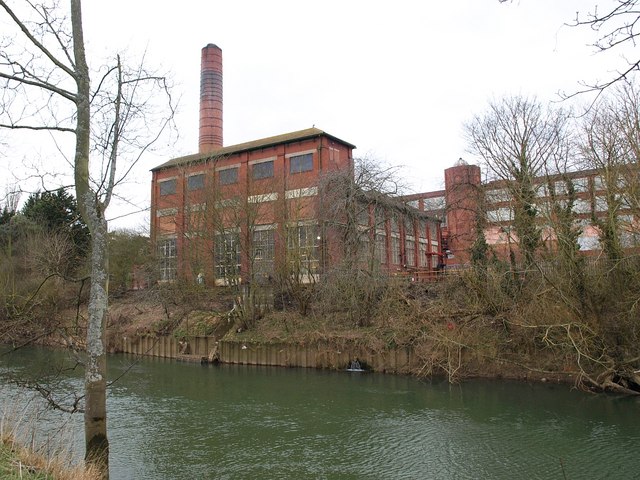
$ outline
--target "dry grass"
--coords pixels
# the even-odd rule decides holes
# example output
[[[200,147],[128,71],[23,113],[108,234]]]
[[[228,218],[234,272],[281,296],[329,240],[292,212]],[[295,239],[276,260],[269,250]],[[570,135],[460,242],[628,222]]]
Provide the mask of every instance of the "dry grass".
[[[94,468],[79,464],[69,448],[69,435],[65,432],[55,436],[55,440],[43,444],[36,441],[38,415],[26,399],[19,413],[4,410],[0,417],[0,478],[5,479],[50,480],[96,480],[101,478]],[[16,408],[21,402],[13,402]]]
[[[28,479],[77,480],[96,480],[100,478],[97,472],[90,467],[88,468],[83,465],[71,465],[66,458],[46,456],[33,451],[26,447],[21,445],[10,435],[3,435],[0,439],[0,477],[4,479]]]

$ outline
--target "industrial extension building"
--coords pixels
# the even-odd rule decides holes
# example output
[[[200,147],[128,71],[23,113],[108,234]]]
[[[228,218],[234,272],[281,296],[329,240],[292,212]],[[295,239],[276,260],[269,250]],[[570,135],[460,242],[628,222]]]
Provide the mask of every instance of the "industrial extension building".
[[[481,228],[491,255],[503,260],[508,259],[513,255],[519,260],[518,241],[517,234],[513,228],[514,218],[513,198],[507,182],[503,180],[481,182],[481,167],[460,161],[456,165],[445,170],[445,186],[443,190],[408,195],[403,199],[411,206],[441,219],[442,245],[446,264],[449,269],[469,265],[471,258],[470,251],[477,237],[479,219],[481,219]],[[625,184],[637,184],[637,170],[631,169],[631,176],[615,178],[613,188],[620,191],[613,193],[617,205],[612,209],[607,200],[607,192],[612,193],[601,171],[589,169],[535,178],[533,182],[538,226],[540,230],[542,244],[551,257],[557,249],[557,240],[553,225],[554,221],[554,205],[566,205],[569,199],[567,186],[570,181],[572,191],[572,210],[579,233],[576,238],[578,250],[585,255],[594,255],[601,251],[600,239],[602,235],[594,220],[615,212],[621,248],[628,250],[636,248],[639,243],[638,232],[638,220],[631,207],[632,201],[625,200]]]

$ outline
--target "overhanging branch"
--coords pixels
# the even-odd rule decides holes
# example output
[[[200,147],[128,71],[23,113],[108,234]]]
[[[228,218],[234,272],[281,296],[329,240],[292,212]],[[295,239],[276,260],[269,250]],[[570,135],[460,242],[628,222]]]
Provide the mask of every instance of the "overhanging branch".
[[[0,78],[4,78],[11,81],[24,85],[32,86],[37,88],[41,88],[57,94],[70,101],[75,102],[76,100],[76,95],[66,90],[60,88],[47,82],[42,81],[38,80],[30,80],[26,78],[14,75],[11,75],[0,72]]]
[[[54,131],[74,133],[75,135],[76,130],[72,128],[56,126],[57,127],[45,126],[23,125],[4,124],[0,124],[0,128],[19,130],[46,131]]]
[[[61,62],[41,43],[35,38],[31,32],[7,4],[4,0],[0,0],[0,5],[7,13],[11,18],[14,23],[23,33],[34,46],[39,50],[56,66],[65,72],[66,74],[75,79],[75,71],[68,66]]]

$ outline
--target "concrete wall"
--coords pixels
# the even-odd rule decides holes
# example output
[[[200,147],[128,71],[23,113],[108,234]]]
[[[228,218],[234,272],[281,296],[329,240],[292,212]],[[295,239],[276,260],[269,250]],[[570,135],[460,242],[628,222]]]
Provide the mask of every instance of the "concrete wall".
[[[219,361],[223,363],[272,366],[341,369],[346,368],[350,362],[356,358],[373,371],[395,373],[408,373],[412,370],[420,367],[417,360],[410,350],[405,348],[387,350],[382,353],[375,353],[358,346],[337,348],[333,345],[322,343],[310,345],[266,344],[223,341],[216,342],[215,337],[191,337],[187,339],[189,349],[185,352],[189,357],[180,353],[185,346],[173,337],[137,337],[123,339],[123,352],[127,353],[167,358],[190,358],[198,361],[202,358],[207,358],[217,349]]]

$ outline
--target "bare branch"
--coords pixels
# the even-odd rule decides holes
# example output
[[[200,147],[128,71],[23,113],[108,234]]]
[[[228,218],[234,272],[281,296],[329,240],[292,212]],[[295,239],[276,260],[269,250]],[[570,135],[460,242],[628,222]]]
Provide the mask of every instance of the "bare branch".
[[[7,4],[4,0],[0,0],[0,5],[7,13],[11,18],[16,26],[20,29],[30,42],[32,44],[46,56],[55,66],[63,71],[72,78],[75,78],[75,70],[61,62],[53,55],[49,49],[44,46],[41,42],[36,39],[32,33],[27,27],[25,23],[21,20]],[[63,48],[64,52],[68,54],[65,48]],[[32,8],[37,9],[31,4]]]
[[[25,125],[4,124],[0,123],[0,128],[19,130],[21,129],[26,130],[40,131],[45,130],[52,130],[62,132],[75,133],[75,129],[65,127],[55,126],[54,127],[50,126]]]
[[[637,44],[637,39],[640,34],[636,29],[640,20],[640,8],[638,8],[638,0],[616,0],[615,4],[601,13],[596,6],[593,12],[589,12],[583,18],[577,11],[575,20],[567,25],[571,27],[587,27],[600,35],[592,45],[598,53],[602,53],[620,49],[627,46],[635,48]],[[605,81],[597,81],[593,83],[582,82],[583,89],[570,94],[561,94],[563,98],[568,99],[586,93],[597,93],[596,101],[600,93],[615,84],[629,78],[631,74],[640,70],[640,59],[628,62],[625,68],[617,70],[613,77]]]
[[[115,177],[118,154],[118,149],[120,142],[120,130],[122,126],[121,121],[122,91],[123,82],[122,79],[122,68],[120,56],[119,54],[117,57],[117,70],[118,76],[116,98],[114,104],[114,118],[112,131],[111,148],[108,171],[109,173],[108,180],[108,184],[104,201],[103,201],[105,208],[109,205],[113,191],[115,182]]]
[[[4,78],[10,81],[17,82],[17,83],[47,90],[57,94],[63,97],[68,100],[75,102],[76,96],[72,93],[67,91],[47,82],[39,80],[30,80],[27,78],[21,77],[14,75],[10,75],[0,72],[0,78]]]

